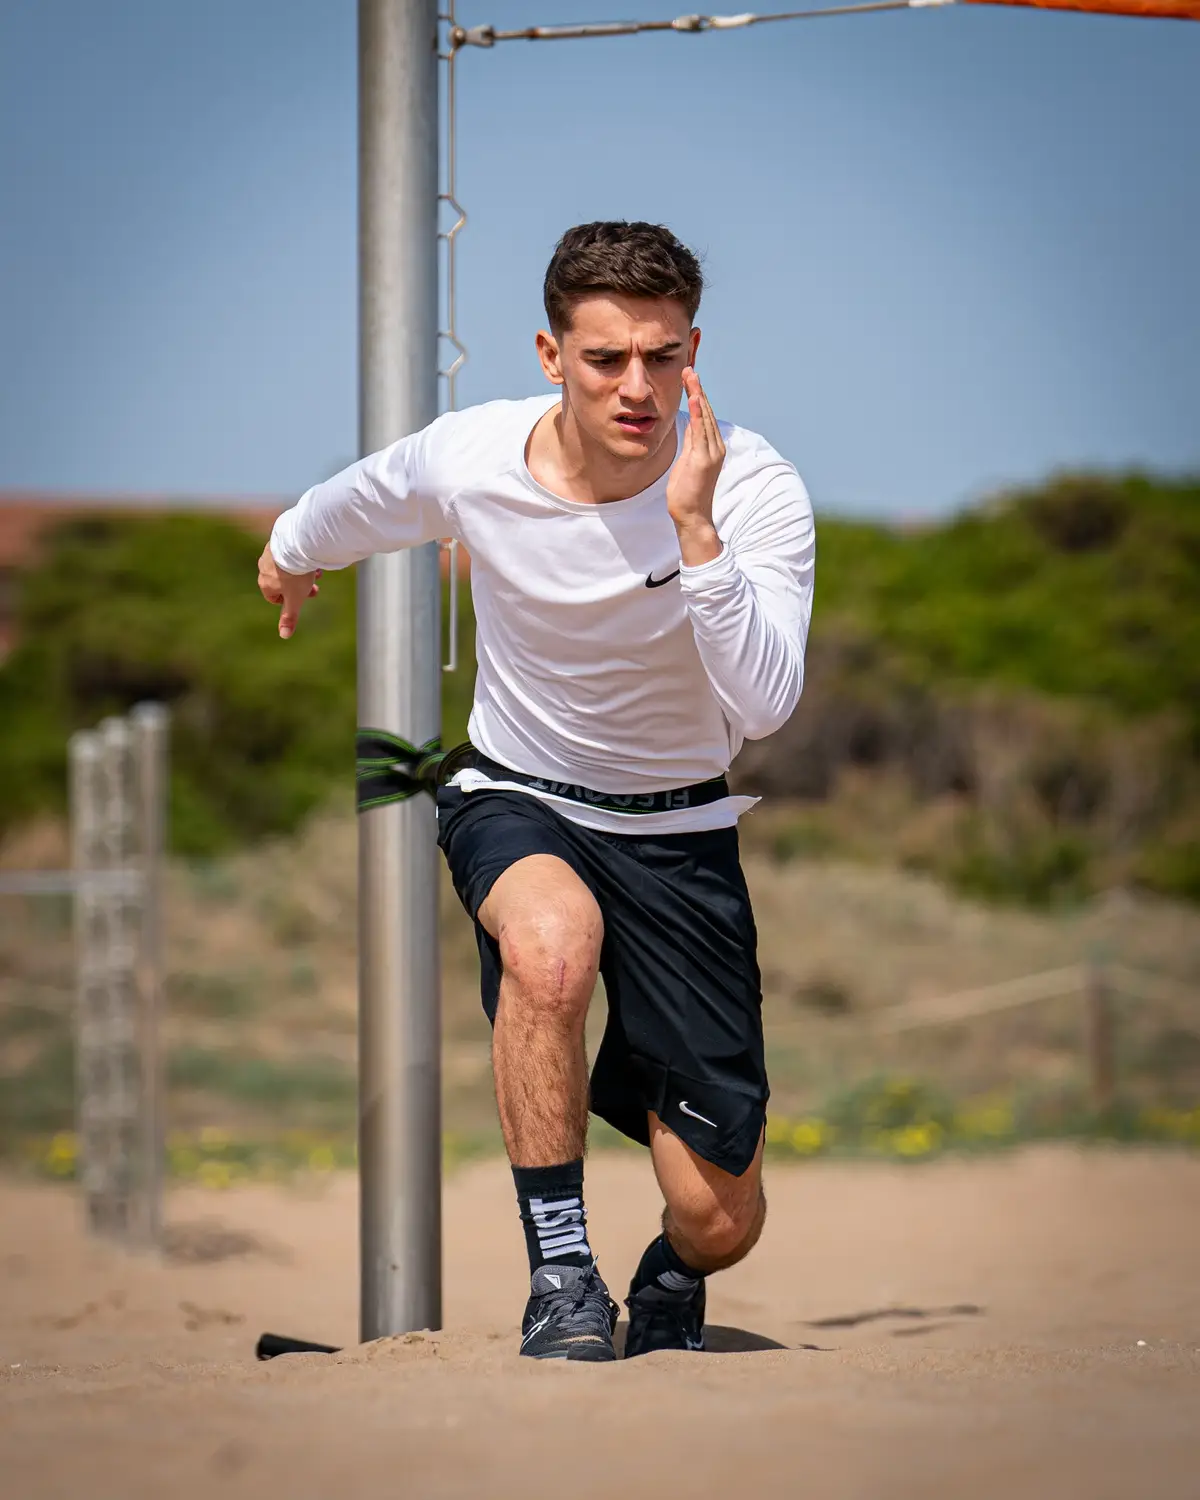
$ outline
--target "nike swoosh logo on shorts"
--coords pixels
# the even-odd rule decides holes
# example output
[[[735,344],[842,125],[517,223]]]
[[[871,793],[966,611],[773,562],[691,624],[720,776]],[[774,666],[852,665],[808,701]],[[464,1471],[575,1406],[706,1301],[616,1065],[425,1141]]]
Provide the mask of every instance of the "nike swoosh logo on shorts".
[[[686,1101],[681,1100],[679,1106],[681,1112],[715,1129],[719,1128],[716,1123],[698,1113],[689,1107]]]
[[[679,576],[679,568],[662,578],[657,579],[653,577],[652,573],[648,574],[644,584],[648,588],[656,588],[664,585]]]

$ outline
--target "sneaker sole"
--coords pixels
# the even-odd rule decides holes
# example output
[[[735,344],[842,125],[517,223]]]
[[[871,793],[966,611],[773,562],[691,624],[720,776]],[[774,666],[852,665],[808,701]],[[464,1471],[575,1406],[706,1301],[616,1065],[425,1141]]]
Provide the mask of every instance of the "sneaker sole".
[[[542,1353],[531,1353],[520,1351],[522,1357],[538,1360],[558,1360],[574,1362],[614,1362],[617,1358],[615,1350],[611,1349],[599,1349],[593,1352],[571,1353],[567,1351],[549,1351]]]

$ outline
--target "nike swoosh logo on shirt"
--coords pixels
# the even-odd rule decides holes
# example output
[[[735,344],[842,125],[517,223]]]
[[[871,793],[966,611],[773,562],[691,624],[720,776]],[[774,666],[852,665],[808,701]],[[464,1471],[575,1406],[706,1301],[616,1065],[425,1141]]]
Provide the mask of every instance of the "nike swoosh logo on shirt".
[[[679,568],[662,578],[655,579],[652,573],[648,575],[645,581],[646,588],[654,588],[662,586],[679,576]]]
[[[692,1110],[688,1105],[686,1101],[681,1100],[679,1107],[681,1112],[715,1129],[719,1128],[716,1123]]]

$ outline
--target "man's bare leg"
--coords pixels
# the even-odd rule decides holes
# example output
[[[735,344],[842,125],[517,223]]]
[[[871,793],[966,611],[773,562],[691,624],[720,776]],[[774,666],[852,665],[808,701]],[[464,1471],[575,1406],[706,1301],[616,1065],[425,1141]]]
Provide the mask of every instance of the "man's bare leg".
[[[565,862],[550,855],[532,855],[515,863],[497,880],[479,912],[480,922],[499,944],[503,971],[493,1039],[493,1066],[500,1121],[510,1161],[521,1167],[547,1166],[583,1157],[586,1136],[588,1091],[584,1028],[597,974],[604,927],[599,908],[590,891]]]
[[[493,1037],[493,1066],[499,1115],[512,1170],[530,1265],[531,1289],[522,1324],[521,1354],[537,1358],[608,1361],[615,1358],[612,1337],[618,1311],[597,1271],[588,1239],[582,1183],[589,1093],[583,1029],[596,978],[603,935],[603,919],[594,897],[568,864],[552,855],[534,855],[518,861],[498,879],[480,910],[480,921],[498,943],[503,967]]]
[[[626,1358],[663,1349],[703,1349],[706,1275],[741,1261],[761,1235],[766,1209],[761,1180],[762,1140],[748,1169],[738,1178],[699,1157],[651,1111],[649,1118],[652,1158],[664,1199],[663,1232],[647,1249],[635,1273],[629,1296],[630,1320],[626,1343]]]
[[[701,1158],[651,1112],[649,1116],[652,1160],[666,1204],[662,1221],[668,1240],[682,1261],[705,1275],[732,1266],[744,1258],[759,1240],[765,1219],[766,1203],[762,1185],[762,1139],[748,1169],[740,1176],[731,1175]]]

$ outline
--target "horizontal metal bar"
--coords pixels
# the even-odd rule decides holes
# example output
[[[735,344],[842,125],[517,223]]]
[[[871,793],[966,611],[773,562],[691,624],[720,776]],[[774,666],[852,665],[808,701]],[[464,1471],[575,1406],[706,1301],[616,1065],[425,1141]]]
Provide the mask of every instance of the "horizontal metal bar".
[[[141,889],[142,875],[138,870],[121,871],[32,871],[0,872],[0,895],[71,895],[77,892],[97,893],[114,891],[135,894]]]

